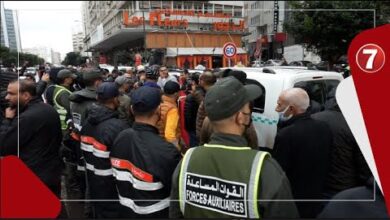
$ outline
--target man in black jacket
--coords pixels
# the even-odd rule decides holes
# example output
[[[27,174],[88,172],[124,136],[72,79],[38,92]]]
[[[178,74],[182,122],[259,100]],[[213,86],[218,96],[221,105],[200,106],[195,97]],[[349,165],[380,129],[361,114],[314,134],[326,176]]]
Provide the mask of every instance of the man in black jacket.
[[[114,174],[118,190],[120,202],[124,208],[121,217],[134,218],[167,218],[170,197],[171,183],[171,178],[176,166],[181,159],[181,155],[174,145],[165,141],[160,135],[156,126],[160,118],[160,109],[161,97],[160,90],[152,87],[144,86],[134,91],[131,98],[132,108],[135,117],[135,121],[132,128],[121,132],[115,141],[110,156]]]
[[[7,94],[7,88],[10,81],[18,79],[18,75],[16,73],[9,71],[3,71],[3,69],[1,69],[0,72],[0,118],[4,118],[5,109],[9,106],[7,106],[8,104],[6,100],[5,101],[5,97]]]
[[[336,89],[334,89],[328,94],[329,99],[325,104],[326,110],[311,115],[312,118],[316,120],[325,122],[331,129],[333,137],[333,146],[331,154],[331,158],[329,174],[327,179],[325,188],[326,192],[325,197],[329,199],[339,192],[351,188],[365,185],[367,179],[372,175],[356,141],[336,101],[335,94]]]
[[[186,97],[184,110],[185,124],[185,128],[188,132],[190,140],[190,147],[194,147],[198,145],[198,141],[196,137],[196,120],[198,109],[200,104],[203,100],[204,98],[205,92],[202,87],[199,86],[199,76],[198,74],[194,74],[191,78],[191,93]]]
[[[94,103],[88,110],[88,117],[81,131],[81,148],[84,152],[84,158],[86,165],[88,182],[92,200],[100,199],[101,200],[113,200],[118,199],[116,188],[109,157],[112,146],[115,139],[120,132],[130,127],[126,122],[120,119],[117,110],[119,103],[118,97],[119,93],[117,86],[112,82],[106,82],[97,87],[98,104]],[[119,202],[93,202],[95,218],[115,218],[119,217],[120,206]]]
[[[0,132],[0,156],[17,155],[52,191],[56,195],[60,198],[61,187],[60,183],[61,167],[61,161],[59,155],[59,151],[62,137],[60,121],[58,113],[50,106],[43,103],[36,95],[36,87],[35,83],[28,80],[15,80],[10,82],[8,86],[6,99],[9,103],[9,106],[6,110],[5,118],[2,122]],[[19,103],[19,114],[17,112]]]
[[[310,102],[308,94],[302,89],[298,88],[292,88],[282,92],[277,102],[276,110],[280,115],[280,120],[284,121],[283,126],[278,131],[275,140],[273,155],[285,172],[290,182],[294,199],[299,200],[305,199],[310,200],[319,199],[323,199],[324,185],[328,172],[332,142],[332,135],[328,126],[322,122],[313,120],[307,110]],[[301,217],[308,218],[314,218],[321,210],[321,202],[296,202]]]
[[[356,187],[342,191],[335,195],[332,199],[317,218],[320,219],[377,219],[389,219],[389,215],[386,206],[385,199],[380,189],[375,181],[373,177],[370,177],[366,182],[364,186]]]
[[[67,195],[69,199],[88,199],[90,193],[86,191],[86,186],[87,184],[83,156],[79,146],[80,142],[79,135],[85,120],[87,117],[87,108],[97,101],[96,98],[96,87],[102,83],[102,74],[99,69],[85,68],[81,70],[83,81],[86,87],[79,91],[75,91],[69,96],[72,119],[74,127],[71,136],[75,141],[74,154],[76,158],[75,162],[77,165],[66,164],[66,172],[68,176],[65,180],[65,183],[67,187]],[[67,206],[70,218],[87,218],[92,216],[92,209],[88,202],[69,202]]]

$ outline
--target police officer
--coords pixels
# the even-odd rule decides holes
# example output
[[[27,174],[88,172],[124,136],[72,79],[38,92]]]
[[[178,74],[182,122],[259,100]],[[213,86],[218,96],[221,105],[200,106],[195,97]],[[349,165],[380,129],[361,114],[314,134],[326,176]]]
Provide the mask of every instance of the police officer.
[[[115,139],[121,131],[126,129],[130,126],[126,122],[120,119],[117,110],[120,104],[119,99],[120,94],[116,84],[112,82],[103,82],[97,89],[97,94],[98,104],[92,104],[88,111],[88,116],[83,124],[83,128],[80,132],[81,136],[81,147],[84,152],[84,159],[86,164],[88,185],[90,190],[91,200],[118,200],[117,189],[115,185],[110,159],[110,152]],[[118,201],[104,202],[91,202],[94,209],[94,216],[97,218],[115,218],[119,217],[120,205]]]
[[[80,140],[79,133],[86,118],[87,108],[98,101],[96,99],[97,96],[96,89],[102,82],[102,74],[99,70],[91,68],[86,68],[81,71],[85,88],[79,91],[74,92],[69,96],[71,113],[74,126],[74,129],[71,136],[80,144]],[[69,168],[69,174],[70,178],[67,184],[68,196],[73,199],[84,199],[88,196],[85,171],[85,167],[80,147],[76,147],[77,167]],[[71,218],[85,218],[92,217],[92,209],[90,205],[82,202],[71,202],[68,204],[69,214]]]
[[[72,92],[70,90],[72,85],[74,81],[77,77],[77,75],[73,74],[70,70],[64,69],[63,69],[58,72],[57,78],[58,84],[56,85],[55,86],[53,94],[53,99],[52,101],[54,105],[55,110],[56,109],[60,116],[61,124],[62,131],[65,132],[68,126],[67,123],[69,122],[70,116],[70,107],[69,96],[70,96]]]
[[[285,201],[281,202],[271,200],[291,200],[292,196],[288,179],[276,161],[272,159],[268,153],[251,149],[243,136],[244,131],[251,125],[251,115],[250,102],[260,96],[262,92],[258,85],[243,85],[236,79],[230,76],[220,80],[207,92],[204,102],[206,111],[214,130],[209,143],[199,147],[189,149],[181,162],[177,167],[173,176],[170,210],[170,218],[207,218],[211,217],[224,218],[238,217],[243,218],[298,218],[298,213],[294,202]]]

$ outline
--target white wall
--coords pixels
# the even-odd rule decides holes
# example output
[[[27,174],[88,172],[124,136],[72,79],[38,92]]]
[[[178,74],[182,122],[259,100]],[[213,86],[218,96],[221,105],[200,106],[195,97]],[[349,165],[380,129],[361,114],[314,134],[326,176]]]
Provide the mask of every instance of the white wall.
[[[317,63],[321,61],[321,58],[317,55],[312,52],[307,51],[302,45],[300,45],[296,44],[296,45],[289,46],[284,48],[284,56],[287,62],[289,63],[295,61],[300,61],[304,60],[306,61],[310,61],[314,63]]]

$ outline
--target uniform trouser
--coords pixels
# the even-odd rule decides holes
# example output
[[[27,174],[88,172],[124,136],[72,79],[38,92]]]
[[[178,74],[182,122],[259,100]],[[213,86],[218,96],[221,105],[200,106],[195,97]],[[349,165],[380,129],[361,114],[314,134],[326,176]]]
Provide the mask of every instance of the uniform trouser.
[[[69,134],[63,133],[64,137],[63,150],[63,156],[65,163],[64,175],[65,189],[65,199],[70,201],[65,202],[67,213],[69,218],[88,218],[92,217],[92,209],[90,204],[91,203],[84,201],[88,199],[88,194],[86,182],[86,176],[85,171],[78,170],[78,163],[80,160],[81,154],[80,143],[77,141],[69,137]]]
[[[66,200],[85,200],[89,197],[85,196],[87,195],[86,179],[85,172],[77,170],[77,165],[73,163],[65,162],[65,174]],[[67,213],[69,218],[88,218],[92,216],[91,206],[88,202],[82,201],[67,201],[66,204]]]

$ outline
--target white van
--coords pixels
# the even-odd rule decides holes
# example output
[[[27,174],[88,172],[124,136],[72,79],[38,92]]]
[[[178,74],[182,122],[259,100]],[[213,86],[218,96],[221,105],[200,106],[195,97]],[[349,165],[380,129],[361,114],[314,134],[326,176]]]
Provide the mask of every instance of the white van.
[[[254,106],[252,116],[252,120],[256,130],[258,141],[258,146],[263,147],[273,148],[277,129],[277,124],[279,120],[279,115],[275,110],[280,93],[284,90],[295,87],[305,87],[311,99],[323,106],[327,98],[329,91],[336,87],[343,78],[339,73],[333,72],[314,70],[309,70],[305,67],[275,66],[277,67],[251,68],[230,68],[232,69],[244,71],[247,75],[247,84],[255,84],[261,87],[263,91],[263,95],[254,101]]]

